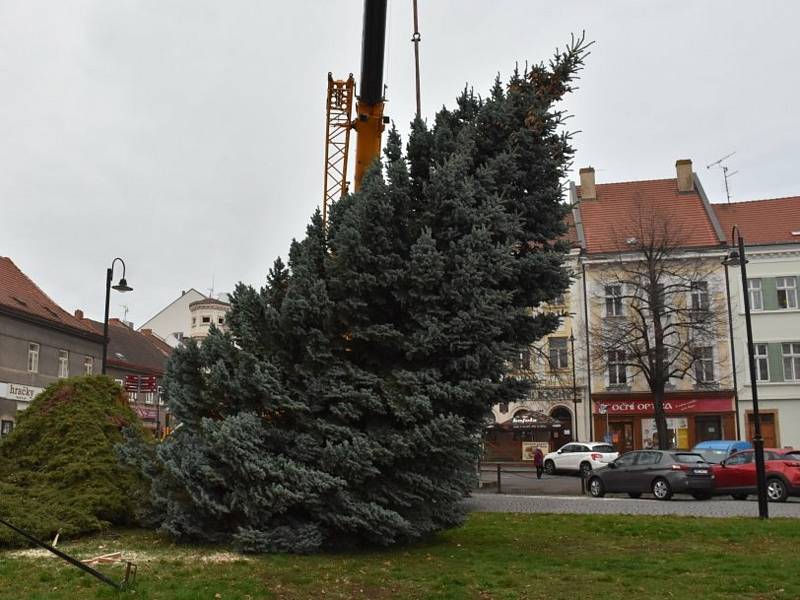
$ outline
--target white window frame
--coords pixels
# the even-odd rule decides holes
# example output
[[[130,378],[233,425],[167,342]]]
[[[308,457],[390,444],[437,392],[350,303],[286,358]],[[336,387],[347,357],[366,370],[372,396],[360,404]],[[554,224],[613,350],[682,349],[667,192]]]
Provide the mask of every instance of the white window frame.
[[[784,381],[800,381],[800,342],[786,342],[781,344],[782,352],[782,357],[784,376]]]
[[[763,293],[762,280],[758,278],[749,279],[747,280],[748,286],[747,294],[749,294],[750,307],[752,311],[763,310]]]
[[[84,361],[84,370],[86,375],[93,375],[94,358],[91,356],[85,356]]]
[[[708,311],[710,307],[710,299],[708,281],[697,281],[691,283],[690,299],[691,305],[691,309],[694,311]]]
[[[29,373],[39,373],[40,344],[33,342],[29,342],[28,349],[28,360],[27,367]]]
[[[627,364],[624,363],[626,359],[624,350],[609,350],[606,355],[607,359],[607,372],[608,384],[611,386],[628,385],[629,381],[627,370]]]
[[[548,363],[551,370],[563,370],[569,368],[569,362],[566,337],[552,337],[548,339]],[[554,346],[553,342],[558,342],[558,344]],[[559,346],[563,341],[563,347]],[[554,356],[557,358],[553,361]]]
[[[697,383],[702,384],[714,383],[716,381],[714,369],[714,351],[713,346],[699,346],[694,348],[695,356],[695,379]],[[703,355],[700,355],[701,351]]]
[[[797,297],[797,279],[793,276],[783,276],[775,278],[776,292],[778,300],[778,308],[784,310],[798,308]],[[781,292],[783,292],[786,306],[780,306],[781,297]]]
[[[69,350],[58,349],[58,378],[64,378],[69,377]]]
[[[623,292],[621,284],[604,285],[605,303],[605,317],[616,317],[623,316],[624,313],[622,299]]]
[[[757,381],[764,382],[770,380],[769,369],[769,365],[768,344],[764,343],[756,343],[754,346],[754,356],[756,371]]]

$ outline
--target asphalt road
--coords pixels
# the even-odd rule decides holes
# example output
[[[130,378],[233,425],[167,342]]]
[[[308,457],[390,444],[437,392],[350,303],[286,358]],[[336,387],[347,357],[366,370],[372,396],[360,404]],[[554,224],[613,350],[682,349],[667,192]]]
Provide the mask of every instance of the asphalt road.
[[[724,497],[699,502],[689,496],[677,495],[670,501],[659,501],[650,498],[636,499],[617,497],[592,498],[588,496],[558,495],[535,495],[497,494],[488,490],[474,493],[466,502],[469,510],[477,512],[554,513],[579,514],[676,515],[681,516],[714,517],[758,517],[758,507],[754,497],[743,502]],[[785,503],[769,503],[769,517],[800,518],[800,498],[791,498]]]

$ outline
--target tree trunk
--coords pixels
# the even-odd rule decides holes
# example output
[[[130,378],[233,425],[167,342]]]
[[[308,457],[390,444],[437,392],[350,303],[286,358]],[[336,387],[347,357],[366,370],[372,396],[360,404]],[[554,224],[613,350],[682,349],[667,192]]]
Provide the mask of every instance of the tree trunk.
[[[669,445],[667,422],[664,407],[665,389],[663,384],[657,386],[653,391],[654,409],[654,416],[658,438],[658,448],[662,450],[669,450]]]

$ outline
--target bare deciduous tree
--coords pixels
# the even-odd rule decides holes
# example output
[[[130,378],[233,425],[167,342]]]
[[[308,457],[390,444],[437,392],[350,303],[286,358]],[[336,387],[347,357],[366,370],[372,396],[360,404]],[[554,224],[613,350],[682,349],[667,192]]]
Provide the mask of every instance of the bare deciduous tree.
[[[614,237],[622,242],[617,252],[602,269],[600,279],[603,317],[595,320],[591,328],[593,358],[609,366],[609,387],[625,388],[639,373],[644,377],[652,393],[659,448],[666,450],[669,446],[664,400],[671,380],[691,378],[700,386],[714,387],[714,347],[724,332],[725,320],[718,291],[720,266],[718,254],[707,248],[690,248],[687,244],[691,231],[682,230],[667,215],[640,211],[625,230]]]

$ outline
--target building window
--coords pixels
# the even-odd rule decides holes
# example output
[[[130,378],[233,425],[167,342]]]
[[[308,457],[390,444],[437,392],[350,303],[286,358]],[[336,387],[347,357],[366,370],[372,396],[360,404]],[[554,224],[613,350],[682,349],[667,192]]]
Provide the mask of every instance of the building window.
[[[65,378],[69,376],[69,355],[68,351],[64,350],[58,350],[58,377]]]
[[[519,353],[515,367],[519,371],[526,371],[531,369],[531,355],[530,351],[526,349]]]
[[[219,317],[218,320],[218,324],[223,325],[224,323],[224,319],[223,317]]]
[[[748,279],[748,289],[750,305],[751,310],[762,310],[763,308],[762,284],[761,279]]]
[[[627,366],[625,363],[625,352],[620,350],[612,350],[607,352],[608,358],[608,379],[610,385],[622,385],[627,384]]]
[[[191,323],[193,328],[194,327],[196,326],[196,317],[192,317]]]
[[[93,357],[89,356],[86,356],[84,360],[84,370],[86,375],[92,375],[93,373]]]
[[[754,344],[754,353],[756,372],[757,381],[769,381],[768,347],[768,344]]]
[[[152,392],[148,392],[143,394],[144,396],[144,403],[150,405],[154,404],[154,395]]]
[[[568,369],[567,348],[567,338],[552,337],[548,339],[549,351],[549,358],[550,368],[553,370]]]
[[[695,378],[697,383],[710,383],[715,381],[714,373],[713,348],[709,346],[695,348]]]
[[[789,381],[800,381],[800,343],[783,343],[782,348],[784,376],[784,380]]]
[[[606,316],[610,317],[613,316],[622,316],[622,285],[610,285],[605,287],[605,296]]]
[[[203,316],[202,318],[202,322],[203,324],[207,324],[210,323],[210,317],[208,316]]]
[[[162,386],[158,386],[157,391],[157,395],[158,403],[161,407],[165,404],[163,396],[163,390]]]
[[[9,434],[13,431],[14,425],[14,421],[10,420],[2,420],[0,423],[0,436],[5,436]]]
[[[503,402],[499,403],[499,413],[504,414],[508,413],[509,409],[509,403],[507,402]]]
[[[798,306],[797,302],[796,277],[776,277],[776,289],[777,293],[778,307],[782,309],[794,309]]]
[[[708,284],[704,281],[691,282],[691,307],[693,311],[707,311],[709,308],[709,301]]]
[[[39,355],[40,347],[38,343],[29,343],[28,356],[28,372],[34,373],[38,373],[39,365]]]

